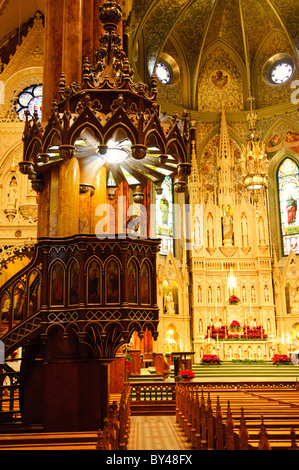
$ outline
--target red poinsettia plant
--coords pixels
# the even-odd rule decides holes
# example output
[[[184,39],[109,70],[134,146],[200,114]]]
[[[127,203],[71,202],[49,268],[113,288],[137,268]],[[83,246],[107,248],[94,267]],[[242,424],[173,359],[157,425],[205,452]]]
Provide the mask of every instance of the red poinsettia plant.
[[[131,356],[127,355],[125,357],[125,367],[127,372],[129,372],[129,365],[131,361],[132,363],[133,358]]]
[[[291,358],[289,356],[281,354],[275,354],[272,359],[273,360],[273,364],[291,364]]]
[[[195,378],[195,373],[191,370],[183,370],[179,372],[177,377],[179,380],[190,381],[194,378]]]
[[[241,328],[241,326],[239,322],[237,321],[232,321],[232,323],[230,325],[230,329],[235,331],[239,331]]]
[[[201,362],[203,364],[220,364],[220,360],[218,356],[213,354],[206,354],[202,357]]]
[[[236,304],[241,301],[240,300],[236,295],[235,295],[231,295],[229,298],[228,302],[231,304]]]

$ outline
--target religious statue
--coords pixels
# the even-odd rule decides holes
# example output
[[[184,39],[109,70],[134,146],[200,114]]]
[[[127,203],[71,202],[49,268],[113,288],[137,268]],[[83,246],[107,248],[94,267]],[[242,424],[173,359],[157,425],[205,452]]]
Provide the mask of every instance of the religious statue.
[[[167,313],[172,314],[176,313],[175,312],[173,296],[173,294],[171,290],[166,297],[166,303]]]
[[[294,294],[293,300],[292,313],[299,313],[299,292],[298,288],[297,288]]]
[[[233,243],[233,219],[231,214],[230,207],[231,206],[227,205],[224,211],[223,220],[222,218],[223,232],[223,244],[226,245],[232,245]]]
[[[14,208],[16,207],[17,199],[17,186],[18,186],[16,177],[14,176],[13,176],[9,184],[8,193],[8,197],[7,201],[8,203],[8,207],[12,207]]]
[[[247,247],[248,245],[248,229],[247,218],[244,212],[241,217],[241,222],[242,240],[242,245],[243,247]]]
[[[162,223],[164,225],[168,225],[169,207],[169,203],[165,195],[162,195],[160,202],[160,206]]]

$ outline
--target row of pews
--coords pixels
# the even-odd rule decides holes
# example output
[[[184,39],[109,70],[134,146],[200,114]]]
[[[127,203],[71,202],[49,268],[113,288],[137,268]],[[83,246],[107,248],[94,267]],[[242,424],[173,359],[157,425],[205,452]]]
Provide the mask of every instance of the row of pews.
[[[43,432],[42,428],[34,427],[29,431],[24,429],[24,432],[9,432],[8,427],[8,432],[0,435],[0,451],[5,450],[127,450],[130,427],[130,385],[126,383],[121,395],[109,405],[109,415],[104,421],[103,427],[98,432],[94,431],[90,432]]]
[[[215,389],[203,388],[201,384],[185,383],[178,383],[176,387],[176,421],[186,436],[193,449],[202,450],[297,450],[296,438],[299,432],[299,388],[281,389],[277,388],[271,389]]]
[[[127,450],[130,428],[130,419],[131,413],[130,409],[131,391],[129,383],[126,382],[118,404],[115,400],[109,407],[109,413],[107,419],[105,417],[103,429],[98,430],[98,436],[96,448],[98,450]]]

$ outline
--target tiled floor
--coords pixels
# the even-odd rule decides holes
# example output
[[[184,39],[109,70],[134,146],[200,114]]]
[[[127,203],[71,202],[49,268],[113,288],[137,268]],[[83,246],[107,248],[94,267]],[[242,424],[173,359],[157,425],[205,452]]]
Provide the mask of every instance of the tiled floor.
[[[128,450],[190,450],[191,446],[187,441],[185,435],[176,423],[175,416],[131,416],[131,421],[130,434],[128,446]]]

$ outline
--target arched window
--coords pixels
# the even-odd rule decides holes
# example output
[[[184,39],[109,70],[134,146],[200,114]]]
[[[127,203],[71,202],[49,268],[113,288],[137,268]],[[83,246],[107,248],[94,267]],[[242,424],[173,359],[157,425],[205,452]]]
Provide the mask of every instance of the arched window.
[[[17,113],[20,120],[23,121],[25,120],[25,110],[29,111],[32,117],[35,111],[36,111],[40,120],[42,116],[42,95],[43,89],[42,85],[33,85],[24,89],[18,96],[17,101],[15,107]]]
[[[296,162],[290,158],[285,158],[278,169],[278,185],[279,195],[280,217],[282,240],[283,254],[288,255],[292,249],[295,253],[299,253],[299,217],[298,213],[299,187],[299,168]]]
[[[156,194],[156,229],[157,235],[161,240],[161,245],[160,254],[164,254],[168,255],[169,251],[173,252],[173,185],[171,177],[166,176],[161,186],[162,190],[162,194]]]

